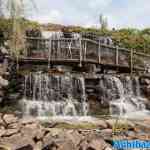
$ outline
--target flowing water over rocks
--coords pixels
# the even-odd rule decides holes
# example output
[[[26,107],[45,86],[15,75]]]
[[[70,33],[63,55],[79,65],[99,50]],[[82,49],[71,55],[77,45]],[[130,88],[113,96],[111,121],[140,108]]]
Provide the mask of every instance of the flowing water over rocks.
[[[21,105],[25,116],[35,116],[41,118],[53,116],[58,118],[61,117],[67,118],[76,117],[74,118],[81,117],[87,117],[90,113],[90,105],[88,100],[87,85],[85,78],[83,74],[73,74],[69,73],[63,74],[51,74],[39,72],[35,72],[25,76],[24,87],[24,96],[22,101],[21,99]],[[125,75],[116,76],[114,75],[99,75],[96,82],[100,84],[96,87],[97,92],[97,96],[99,100],[99,103],[107,103],[110,111],[110,115],[114,116],[129,117],[133,117],[146,116],[150,114],[146,109],[146,105],[147,100],[142,93],[140,83],[139,77],[132,77]],[[101,111],[101,108],[98,110]]]
[[[116,89],[116,94],[117,92],[116,99],[113,98],[110,103],[110,113],[113,115],[118,115],[122,117],[131,117],[136,118],[140,116],[145,116],[145,117],[149,115],[150,114],[149,111],[146,110],[146,106],[145,104],[147,100],[144,96],[142,96],[139,82],[139,78],[137,77],[133,77],[133,78],[129,76],[124,76],[126,77],[121,78],[123,77],[118,78],[116,77],[109,77],[110,82],[112,85],[113,89]],[[115,96],[115,93],[114,94]]]
[[[86,116],[88,112],[88,103],[86,102],[86,98],[85,87],[84,78],[81,76],[72,76],[71,74],[63,75],[53,75],[43,74],[40,72],[36,72],[38,73],[34,73],[27,76],[25,76],[25,92],[24,99],[21,101],[23,109],[24,115],[31,115],[40,117],[51,116]]]

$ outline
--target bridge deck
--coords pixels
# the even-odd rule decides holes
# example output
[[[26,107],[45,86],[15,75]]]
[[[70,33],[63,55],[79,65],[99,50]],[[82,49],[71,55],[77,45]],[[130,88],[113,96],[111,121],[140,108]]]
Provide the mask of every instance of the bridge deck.
[[[120,70],[124,70],[125,72],[140,71],[144,71],[146,66],[146,64],[150,64],[150,55],[147,55],[143,53],[138,53],[132,50],[130,50],[113,46],[101,44],[100,41],[95,41],[88,39],[81,39],[83,38],[75,39],[62,38],[58,39],[47,39],[35,38],[29,37],[31,38],[26,38],[27,44],[26,43],[27,47],[26,46],[27,52],[26,57],[23,57],[19,59],[19,61],[20,65],[33,63],[34,64],[62,64],[67,65],[78,64],[82,65],[83,64],[95,64],[103,67],[107,69]]]
[[[122,72],[128,73],[130,72],[130,68],[128,66],[124,66],[112,64],[106,64],[100,63],[96,61],[92,60],[88,60],[84,61],[84,60],[80,62],[81,61],[77,59],[73,59],[67,60],[69,59],[63,60],[64,59],[60,60],[62,59],[56,60],[57,59],[51,60],[49,62],[49,60],[42,58],[27,58],[23,57],[25,58],[20,58],[18,62],[19,62],[19,65],[31,64],[36,65],[46,65],[50,64],[55,65],[64,65],[69,66],[76,65],[80,66],[81,63],[81,65],[88,64],[94,64],[98,66],[102,67],[107,70],[116,70]],[[133,71],[142,71],[143,73],[144,69],[145,68],[135,67],[134,66]]]

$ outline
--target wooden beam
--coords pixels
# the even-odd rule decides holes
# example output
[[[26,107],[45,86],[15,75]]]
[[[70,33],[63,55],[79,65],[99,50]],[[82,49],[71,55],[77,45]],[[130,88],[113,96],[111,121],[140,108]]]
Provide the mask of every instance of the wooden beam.
[[[98,54],[98,62],[101,63],[101,44],[99,39],[99,41]]]
[[[132,76],[133,70],[133,49],[131,49],[130,52],[130,72]]]
[[[119,49],[117,45],[116,48],[116,62],[115,62],[118,67],[119,64]]]

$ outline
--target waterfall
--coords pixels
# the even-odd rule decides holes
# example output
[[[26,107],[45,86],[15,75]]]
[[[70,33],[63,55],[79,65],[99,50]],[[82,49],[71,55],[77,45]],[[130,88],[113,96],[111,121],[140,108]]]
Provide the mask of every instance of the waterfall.
[[[78,76],[69,74],[61,75],[50,75],[47,73],[38,72],[34,73],[30,73],[30,74],[25,76],[24,89],[24,97],[21,103],[23,110],[24,115],[31,116],[41,117],[52,116],[86,116],[88,113],[88,104],[86,101],[85,84],[84,79],[82,76]]]
[[[111,100],[110,103],[110,113],[114,116],[118,116],[118,115],[122,117],[138,117],[141,115],[148,115],[149,112],[147,111],[145,105],[146,99],[142,97],[140,89],[139,78],[137,77],[132,78],[128,76],[127,76],[123,78],[113,77],[109,77],[110,80],[111,78],[111,82],[114,82],[113,89],[116,89],[116,93],[118,93],[118,96],[119,98]]]

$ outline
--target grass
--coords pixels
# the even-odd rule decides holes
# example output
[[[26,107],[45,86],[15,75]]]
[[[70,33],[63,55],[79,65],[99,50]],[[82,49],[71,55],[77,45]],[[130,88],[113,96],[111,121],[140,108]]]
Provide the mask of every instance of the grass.
[[[67,129],[86,129],[84,130],[88,129],[86,130],[91,129],[96,129],[97,127],[98,126],[92,123],[86,123],[72,124],[63,122],[61,123],[56,124],[54,128]],[[48,127],[48,123],[46,123],[42,125],[45,127]]]

